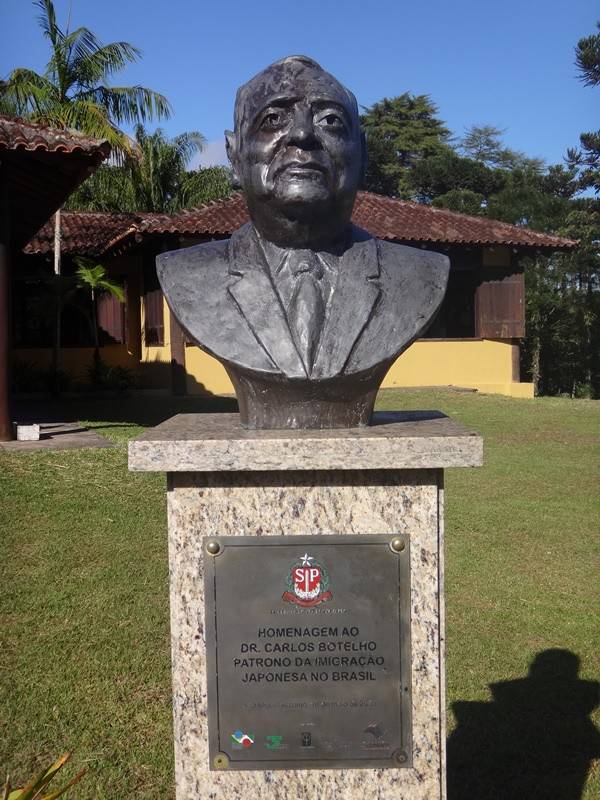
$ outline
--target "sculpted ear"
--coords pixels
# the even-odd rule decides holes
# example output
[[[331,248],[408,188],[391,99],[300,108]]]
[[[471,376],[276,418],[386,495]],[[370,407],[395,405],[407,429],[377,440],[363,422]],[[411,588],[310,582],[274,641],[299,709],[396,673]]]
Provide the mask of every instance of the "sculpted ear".
[[[241,188],[241,182],[239,177],[237,139],[235,134],[231,131],[225,131],[226,147],[227,155],[232,167],[232,186],[237,189]]]

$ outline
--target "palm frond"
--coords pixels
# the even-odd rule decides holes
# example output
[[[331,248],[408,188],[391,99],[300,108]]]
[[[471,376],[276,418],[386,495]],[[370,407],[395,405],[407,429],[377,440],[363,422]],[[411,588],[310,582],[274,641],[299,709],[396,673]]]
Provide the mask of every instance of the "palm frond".
[[[114,153],[118,158],[124,154],[132,154],[135,150],[131,139],[112,122],[109,114],[103,106],[88,100],[75,100],[64,104],[63,109],[64,126],[77,129],[94,138],[105,139],[109,142]]]
[[[121,70],[129,64],[138,60],[141,55],[140,50],[127,42],[115,42],[105,45],[100,45],[90,48],[84,43],[76,42],[72,67],[77,75],[82,86],[91,87],[103,81],[112,74]]]
[[[139,210],[136,205],[133,186],[125,167],[110,165],[102,165],[85,180],[66,201],[65,209],[72,211],[106,211],[115,213],[126,212],[131,212]]]
[[[102,43],[92,31],[86,27],[82,26],[67,34],[64,39],[64,45],[65,49],[69,54],[70,60],[74,61],[83,58],[89,53],[93,53],[102,47]]]
[[[77,257],[74,259],[77,266],[76,275],[79,286],[95,291],[106,291],[116,297],[120,302],[124,302],[125,296],[122,286],[113,281],[106,276],[106,270],[104,266],[87,257]]]
[[[32,70],[24,68],[17,68],[9,75],[8,79],[2,86],[0,93],[0,109],[8,108],[2,113],[10,113],[10,107],[18,114],[26,116],[33,114],[44,114],[59,98],[58,91],[52,82],[45,77]]]
[[[75,62],[79,51],[83,48],[88,47],[93,50],[102,45],[88,28],[80,28],[67,35],[53,48],[53,52],[46,69],[46,74],[53,77],[60,86],[64,97],[72,85],[80,82]]]
[[[186,167],[193,156],[202,151],[206,143],[205,137],[199,131],[191,131],[178,135],[173,139],[173,143],[176,148],[178,156]]]
[[[115,282],[108,279],[101,279],[98,283],[98,288],[100,291],[104,291],[108,292],[121,302],[125,302],[125,293],[123,287]]]
[[[81,93],[79,97],[88,99],[106,108],[110,117],[117,123],[128,123],[143,122],[155,118],[169,118],[172,110],[168,101],[163,95],[141,86],[125,87],[109,87],[101,85]]]
[[[57,24],[54,6],[52,0],[35,0],[34,5],[40,9],[40,13],[37,17],[38,22],[45,35],[51,42],[55,46],[64,36]]]

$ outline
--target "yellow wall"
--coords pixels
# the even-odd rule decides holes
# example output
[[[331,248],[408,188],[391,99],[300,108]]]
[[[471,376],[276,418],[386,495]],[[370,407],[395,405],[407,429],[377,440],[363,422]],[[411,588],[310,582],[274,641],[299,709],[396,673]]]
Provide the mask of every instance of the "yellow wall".
[[[417,341],[392,365],[382,384],[383,388],[419,386],[454,386],[476,389],[480,391],[519,397],[533,397],[533,384],[514,382],[512,366],[513,345],[510,341],[479,339],[445,340],[422,339]]]
[[[168,306],[163,296],[163,313],[164,337],[163,345],[158,346],[154,345],[146,345],[144,336],[145,330],[145,306],[142,298],[140,298],[141,316],[141,330],[142,334],[141,351],[141,362],[170,362],[170,315]]]
[[[383,382],[382,388],[421,386],[453,386],[476,389],[483,392],[502,394],[517,397],[533,397],[533,384],[512,382],[512,343],[508,341],[492,340],[431,340],[423,339],[416,342],[392,365]],[[188,375],[188,392],[193,394],[206,391],[216,394],[233,394],[233,387],[222,365],[198,348],[187,346],[186,351],[186,368]]]
[[[383,382],[382,388],[437,386],[454,386],[517,397],[533,397],[533,384],[513,382],[512,377],[512,345],[511,341],[479,339],[447,340],[422,339],[416,342],[392,365]],[[147,346],[144,341],[144,305],[140,298],[142,339],[140,363],[123,345],[114,345],[101,348],[102,359],[108,364],[125,366],[139,373],[141,387],[171,391],[170,355],[171,337],[169,308],[164,301],[164,344],[160,346]],[[222,365],[194,345],[185,347],[188,394],[210,393],[221,395],[234,393],[233,387]],[[83,379],[92,359],[93,348],[64,348],[61,355],[62,367],[77,379]],[[44,367],[50,365],[52,349],[16,349],[13,354],[15,359],[32,362]]]
[[[185,346],[185,357],[187,377],[187,391],[191,394],[207,392],[215,394],[234,394],[234,389],[224,368],[219,362],[196,346]]]
[[[142,388],[162,389],[171,392],[171,374],[170,370],[171,350],[170,312],[166,301],[163,296],[163,321],[164,331],[163,344],[159,346],[146,344],[144,335],[145,331],[145,309],[143,298],[140,296],[141,336],[141,358],[139,366],[140,382]]]

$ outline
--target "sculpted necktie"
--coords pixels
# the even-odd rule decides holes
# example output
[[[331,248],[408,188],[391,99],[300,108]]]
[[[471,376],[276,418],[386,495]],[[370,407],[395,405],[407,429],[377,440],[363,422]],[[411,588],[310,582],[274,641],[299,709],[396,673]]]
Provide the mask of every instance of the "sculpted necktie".
[[[295,277],[295,284],[292,296],[287,310],[290,327],[301,357],[309,373],[311,369],[325,318],[325,304],[321,282],[323,275],[323,268],[317,257],[311,250],[295,250],[290,252],[289,261],[289,266],[292,273]]]

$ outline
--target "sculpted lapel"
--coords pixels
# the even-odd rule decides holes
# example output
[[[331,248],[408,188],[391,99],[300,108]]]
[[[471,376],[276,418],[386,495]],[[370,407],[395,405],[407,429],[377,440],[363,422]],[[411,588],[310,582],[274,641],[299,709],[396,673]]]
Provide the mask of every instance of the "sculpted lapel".
[[[228,291],[259,343],[283,374],[291,378],[307,378],[306,371],[293,341],[283,308],[269,276],[265,258],[254,229],[248,224],[232,234],[229,249],[229,274],[234,278],[228,287]]]
[[[345,365],[355,344],[368,322],[380,295],[378,254],[375,239],[369,239],[365,241],[356,242],[348,249],[340,261],[336,285],[320,341],[316,359],[311,375],[313,379],[327,378],[343,373]]]

